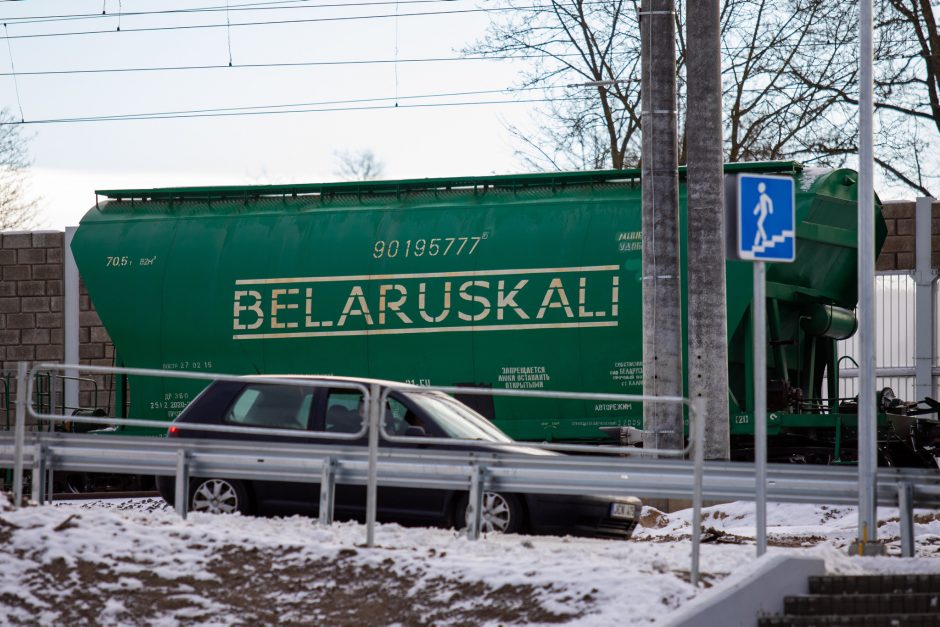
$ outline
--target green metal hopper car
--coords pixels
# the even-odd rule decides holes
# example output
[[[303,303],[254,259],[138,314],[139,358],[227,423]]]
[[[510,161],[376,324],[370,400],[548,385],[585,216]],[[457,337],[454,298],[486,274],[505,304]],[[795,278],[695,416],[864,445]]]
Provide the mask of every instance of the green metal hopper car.
[[[642,392],[641,229],[639,171],[627,170],[334,184],[99,191],[104,200],[84,217],[71,245],[83,280],[119,355],[119,365],[229,373],[306,373],[370,376],[426,384],[520,389],[638,393]],[[796,163],[729,165],[726,170],[791,174],[797,179],[797,261],[768,267],[770,433],[811,456],[852,457],[836,435],[854,428],[854,417],[838,412],[835,341],[855,332],[856,276],[856,173],[844,169],[811,176]],[[489,397],[475,400],[475,406],[511,436],[525,440],[596,440],[605,426],[642,426],[641,404]],[[751,265],[727,261],[731,428],[745,457],[753,434],[750,335]],[[166,421],[173,418],[202,388],[197,381],[131,378],[129,415]],[[877,227],[879,247],[886,233],[879,213]],[[825,385],[832,401],[819,401]]]

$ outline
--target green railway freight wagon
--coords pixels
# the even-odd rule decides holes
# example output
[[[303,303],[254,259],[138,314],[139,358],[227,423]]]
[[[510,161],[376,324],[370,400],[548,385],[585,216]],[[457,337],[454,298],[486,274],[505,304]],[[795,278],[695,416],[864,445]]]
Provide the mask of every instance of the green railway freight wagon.
[[[370,376],[433,385],[485,386],[510,389],[642,393],[641,221],[639,172],[628,170],[335,184],[98,191],[104,200],[84,217],[71,245],[83,280],[119,355],[119,365],[228,373],[307,373]],[[835,340],[854,333],[856,299],[856,184],[854,171],[806,172],[796,163],[729,165],[726,171],[786,174],[796,177],[797,260],[768,267],[770,433],[835,427],[835,401],[824,407],[818,400],[825,384],[836,397]],[[601,438],[601,426],[642,426],[642,407],[637,403],[554,401],[494,397],[475,400],[477,408],[513,437],[530,440],[587,440]],[[733,436],[753,433],[750,335],[751,265],[727,261],[730,404]],[[201,384],[177,379],[130,379],[130,416],[170,420],[201,390]],[[886,227],[878,213],[878,245],[883,241]]]

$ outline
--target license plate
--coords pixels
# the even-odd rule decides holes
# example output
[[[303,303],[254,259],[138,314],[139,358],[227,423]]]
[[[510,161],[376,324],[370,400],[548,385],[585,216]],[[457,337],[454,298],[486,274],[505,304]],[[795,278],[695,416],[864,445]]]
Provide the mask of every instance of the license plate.
[[[621,519],[633,519],[635,516],[635,505],[627,503],[620,503],[616,502],[611,504],[610,515],[612,518]]]

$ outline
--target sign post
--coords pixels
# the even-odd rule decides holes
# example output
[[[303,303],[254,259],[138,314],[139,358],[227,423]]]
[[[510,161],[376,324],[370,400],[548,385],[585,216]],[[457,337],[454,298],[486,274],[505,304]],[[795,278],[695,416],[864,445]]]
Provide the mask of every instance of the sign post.
[[[726,180],[727,208],[735,213],[728,216],[728,257],[735,259],[753,261],[752,334],[753,339],[754,405],[753,409],[756,495],[757,551],[758,557],[766,553],[766,475],[767,471],[766,334],[766,273],[765,262],[792,262],[795,257],[795,187],[793,177],[749,174],[739,174]]]
[[[858,444],[859,500],[858,523],[858,537],[850,552],[861,556],[867,551],[878,551],[884,547],[874,542],[877,537],[877,425],[875,355],[875,223],[873,177],[874,160],[873,125],[873,0],[860,0],[859,5],[859,76],[858,139],[859,169],[858,184],[858,278],[859,294],[858,313],[859,319]]]

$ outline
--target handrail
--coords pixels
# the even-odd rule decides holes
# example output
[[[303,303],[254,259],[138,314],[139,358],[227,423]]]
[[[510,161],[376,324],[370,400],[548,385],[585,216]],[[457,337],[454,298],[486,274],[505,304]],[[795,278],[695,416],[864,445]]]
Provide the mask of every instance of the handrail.
[[[29,372],[28,389],[31,397],[34,374],[44,370],[77,370],[105,374],[120,374],[196,380],[289,385],[316,388],[324,387],[357,390],[362,393],[366,404],[370,403],[370,393],[367,386],[355,382],[251,375],[244,376],[180,371],[168,371],[151,369],[41,363],[34,366]],[[29,400],[26,409],[28,415],[35,420],[46,420],[52,422],[66,422],[141,427],[152,429],[163,429],[168,424],[153,420],[110,417],[80,416],[68,416],[42,413],[36,410]],[[256,435],[270,435],[293,438],[311,438],[309,431],[226,425],[199,424],[197,431],[217,433],[240,433]],[[353,441],[362,437],[367,433],[365,425],[357,433],[317,433],[318,438]]]

